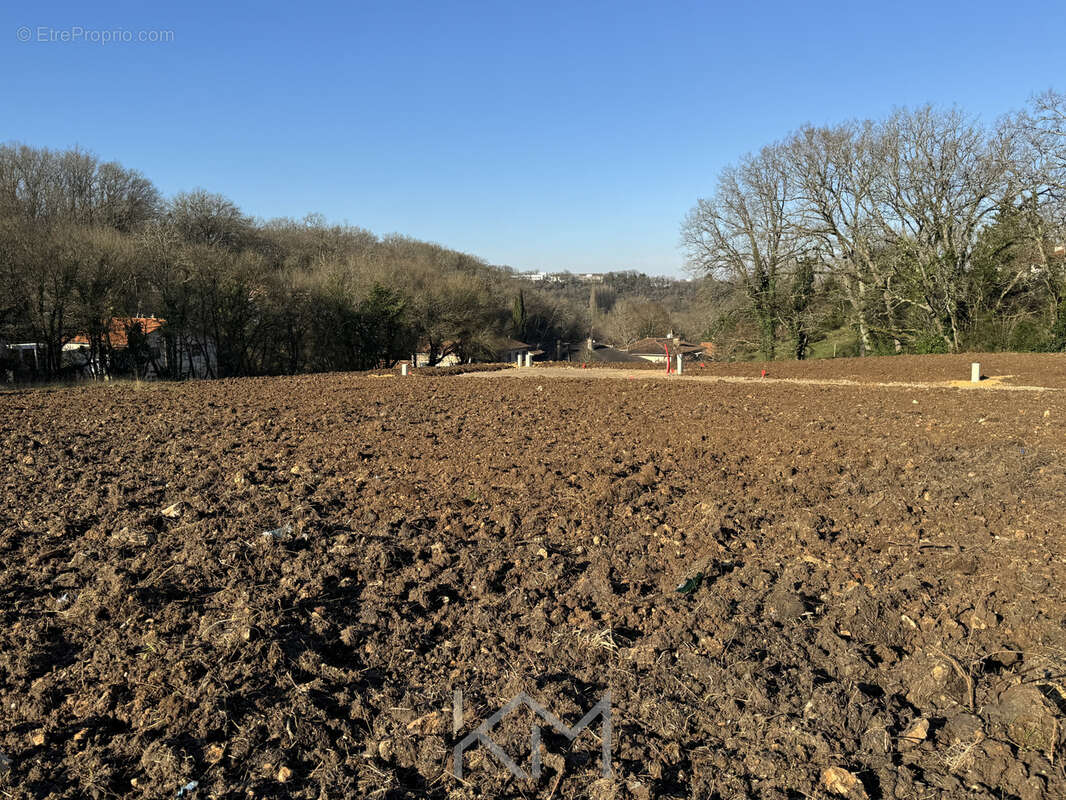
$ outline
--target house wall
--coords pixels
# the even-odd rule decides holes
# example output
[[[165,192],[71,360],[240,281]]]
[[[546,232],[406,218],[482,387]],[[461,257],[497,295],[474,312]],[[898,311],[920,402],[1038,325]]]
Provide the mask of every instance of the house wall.
[[[532,352],[532,348],[528,348],[516,349],[512,349],[499,352],[496,357],[499,362],[504,363],[514,363],[520,354],[524,357],[526,353]]]
[[[179,342],[176,361],[180,361],[177,372],[177,378],[207,378],[213,374],[212,370],[217,366],[217,356],[213,343],[208,342],[205,348],[191,342],[187,348]],[[81,368],[85,374],[96,377],[103,373],[101,367],[90,355],[90,348],[88,344],[71,342],[64,346],[64,363]],[[146,368],[145,378],[151,380],[160,379],[162,372],[168,372],[166,343],[161,331],[153,331],[146,336],[146,342],[159,371],[150,361]]]
[[[454,354],[448,354],[441,359],[436,366],[444,367],[457,365],[461,363],[459,358]],[[416,353],[414,367],[422,367],[429,366],[429,353]]]

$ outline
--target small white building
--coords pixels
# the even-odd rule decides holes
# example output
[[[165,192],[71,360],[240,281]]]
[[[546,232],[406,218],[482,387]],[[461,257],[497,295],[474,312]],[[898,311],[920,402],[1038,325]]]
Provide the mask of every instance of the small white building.
[[[496,344],[496,361],[506,363],[510,363],[516,361],[520,355],[523,357],[527,354],[536,352],[532,346],[516,340],[508,338],[503,338]]]

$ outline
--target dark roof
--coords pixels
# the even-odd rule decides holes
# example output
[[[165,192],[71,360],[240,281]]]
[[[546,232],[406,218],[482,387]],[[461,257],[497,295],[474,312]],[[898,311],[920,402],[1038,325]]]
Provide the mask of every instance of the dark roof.
[[[594,343],[591,349],[584,343],[577,343],[569,347],[569,352],[572,358],[594,362],[627,363],[637,363],[646,361],[640,357],[601,343]]]
[[[680,353],[684,354],[704,352],[704,347],[682,340],[678,340],[665,338],[649,338],[641,339],[626,349],[628,353],[639,355],[666,355],[664,347],[668,345],[670,354]]]

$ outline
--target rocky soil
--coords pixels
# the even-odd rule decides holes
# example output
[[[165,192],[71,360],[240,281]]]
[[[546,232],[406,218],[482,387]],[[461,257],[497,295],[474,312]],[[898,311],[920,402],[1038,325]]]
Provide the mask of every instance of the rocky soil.
[[[1066,797],[1063,717],[1066,710],[1066,438],[1066,393],[920,388],[559,378],[531,370],[522,378],[339,375],[4,393],[0,402],[0,796],[15,798],[766,798],[944,798],[1042,800]],[[610,692],[612,776],[602,776],[599,721],[572,741],[545,726],[539,779],[516,779],[483,745],[466,751],[461,782],[453,776],[452,746],[521,691],[572,726]],[[784,368],[808,376],[911,380],[969,377],[944,361],[886,359]],[[528,771],[531,712],[519,709],[492,731],[493,740]],[[1049,357],[999,356],[993,368],[1026,385],[1065,371]],[[453,706],[456,689],[464,694],[458,731]]]

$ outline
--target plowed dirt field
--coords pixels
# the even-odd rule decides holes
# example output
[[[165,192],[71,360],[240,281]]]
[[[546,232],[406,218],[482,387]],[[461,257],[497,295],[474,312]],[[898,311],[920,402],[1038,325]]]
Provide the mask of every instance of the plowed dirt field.
[[[0,393],[0,796],[15,798],[766,798],[944,798],[1042,800],[1065,797],[1066,623],[1066,362],[1062,356],[979,356],[993,384],[1051,387],[1045,391],[998,391],[944,386],[969,376],[969,358],[892,359],[771,366],[712,365],[703,374],[754,379],[729,383],[630,373],[590,380],[587,370],[532,369],[484,376],[319,376]],[[572,741],[541,718],[540,777],[516,778],[484,743],[464,749],[461,780],[454,775],[453,748],[521,691],[571,727],[609,694],[609,731],[596,718]],[[533,712],[522,705],[490,730],[491,740],[528,773]],[[603,737],[609,737],[611,775],[602,773]],[[855,380],[862,385],[803,383],[792,379]]]

